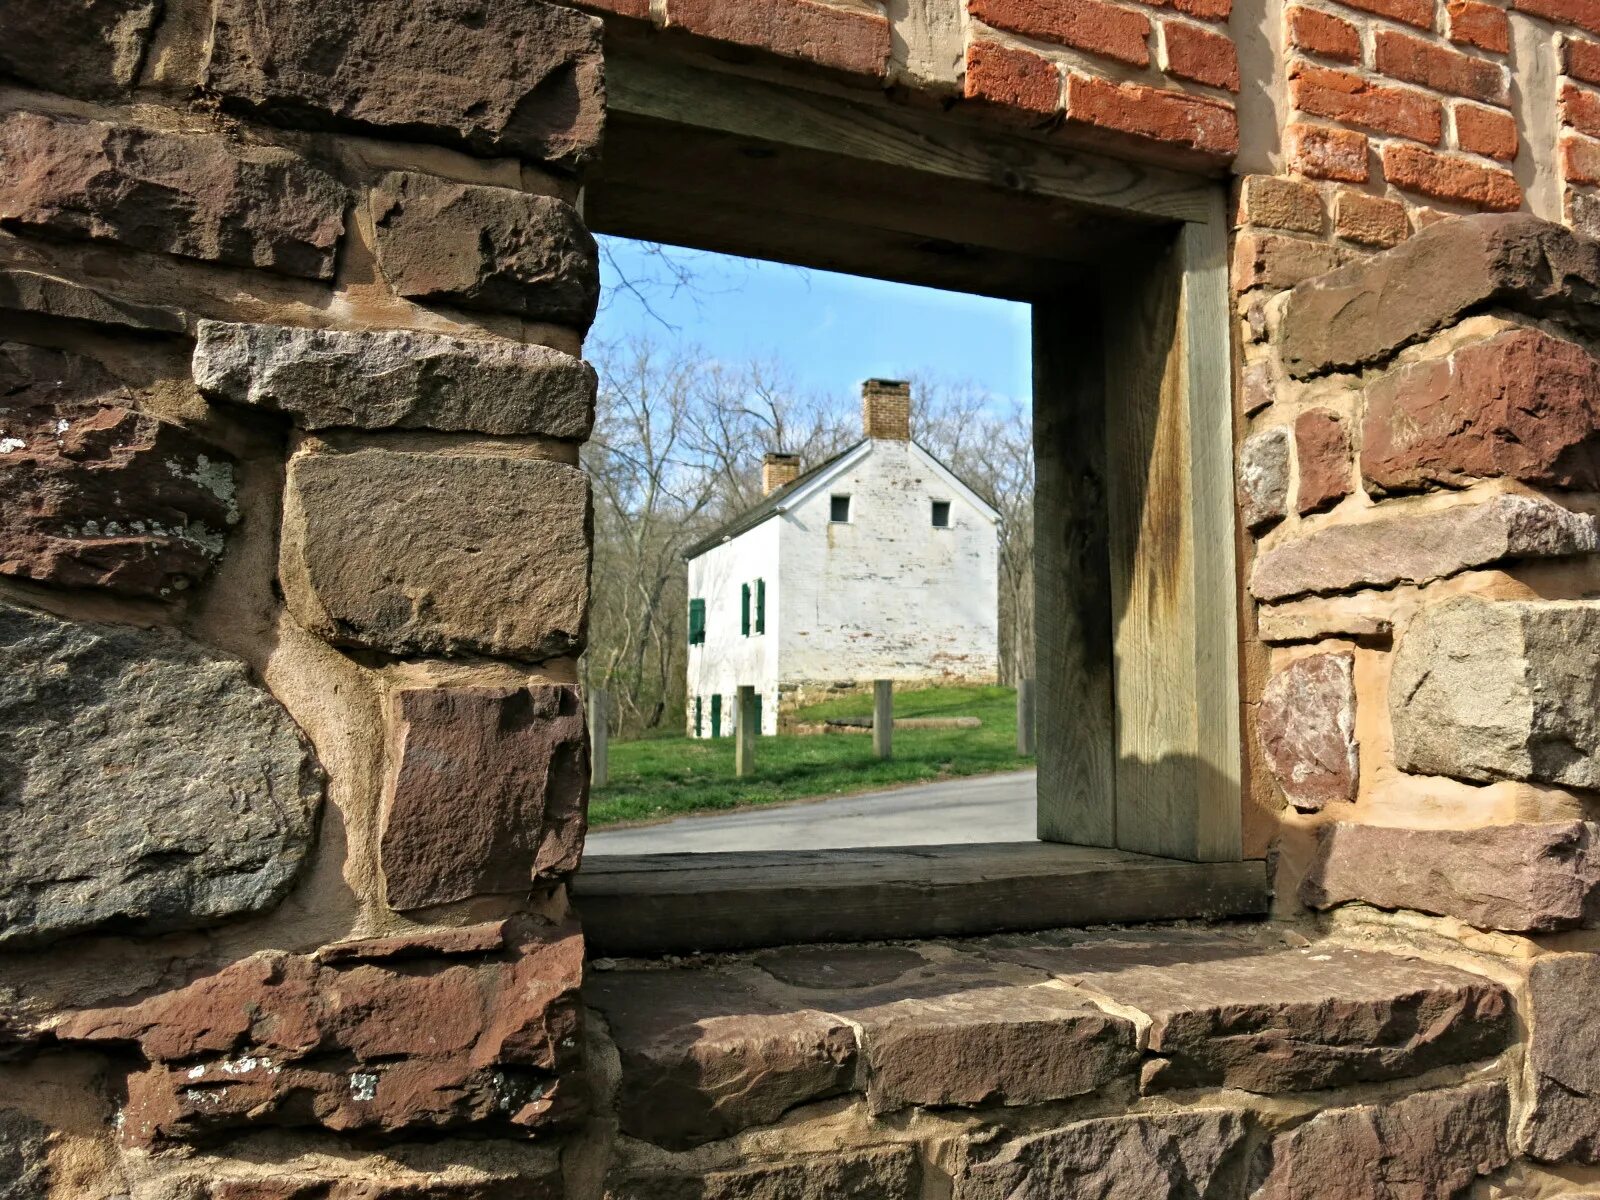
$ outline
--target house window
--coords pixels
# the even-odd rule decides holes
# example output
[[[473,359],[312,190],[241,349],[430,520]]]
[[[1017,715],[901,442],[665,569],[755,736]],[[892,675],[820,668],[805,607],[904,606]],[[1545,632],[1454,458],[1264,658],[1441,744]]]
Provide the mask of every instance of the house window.
[[[760,634],[765,634],[765,584],[763,579],[758,579],[755,584],[755,633]]]
[[[850,519],[851,497],[847,495],[832,495],[830,502],[830,521],[836,523],[848,523]]]
[[[751,635],[751,585],[746,583],[741,586],[741,633],[745,638]]]
[[[950,517],[951,503],[947,501],[936,500],[932,501],[931,510],[932,526],[936,528],[948,528],[950,524]]]
[[[704,599],[691,599],[689,603],[689,645],[700,645],[705,642],[706,622],[706,609]]]

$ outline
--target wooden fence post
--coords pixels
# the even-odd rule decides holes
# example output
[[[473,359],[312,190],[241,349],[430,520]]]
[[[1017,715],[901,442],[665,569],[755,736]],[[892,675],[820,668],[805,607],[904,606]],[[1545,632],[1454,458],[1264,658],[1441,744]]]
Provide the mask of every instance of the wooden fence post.
[[[590,733],[591,787],[596,788],[604,787],[608,781],[608,693],[603,689],[591,689],[589,694],[588,715]]]
[[[743,778],[751,776],[755,773],[755,755],[756,741],[759,731],[757,725],[755,688],[750,685],[738,685],[737,690],[736,762],[736,777]]]
[[[1035,750],[1035,681],[1031,677],[1019,681],[1017,692],[1017,725],[1016,736],[1017,752],[1019,756],[1032,756]]]
[[[876,757],[886,760],[892,758],[893,720],[893,685],[891,680],[875,680],[874,685],[874,707],[873,744]]]

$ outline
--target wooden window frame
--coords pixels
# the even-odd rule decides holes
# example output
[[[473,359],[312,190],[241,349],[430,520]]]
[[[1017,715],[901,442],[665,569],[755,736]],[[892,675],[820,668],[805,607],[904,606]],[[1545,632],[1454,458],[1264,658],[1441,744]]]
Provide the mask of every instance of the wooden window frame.
[[[1261,913],[1267,898],[1264,864],[1243,862],[1232,366],[1225,181],[1078,152],[1053,133],[1011,132],[979,117],[923,112],[807,79],[790,86],[649,46],[608,48],[608,149],[585,194],[586,217],[603,232],[1032,302],[1037,493],[1037,591],[1038,843],[805,856],[794,912],[827,912],[833,937],[909,936],[972,929],[951,913],[964,906],[995,928],[1071,924],[1059,903],[1015,904],[1052,871],[1095,874],[1096,883],[1039,892],[1068,895],[1096,922]],[[591,857],[574,890],[586,919],[647,893],[670,925],[669,894],[682,894],[685,923],[710,894],[731,894],[730,909],[786,873],[708,853],[658,873],[649,862]],[[1123,894],[1096,872],[1135,862],[1182,880],[1190,901],[1154,900],[1142,884]],[[916,863],[937,861],[938,894],[952,896],[952,912],[927,903],[934,874],[915,889],[916,931],[891,914]],[[780,932],[791,941],[809,936],[800,917]],[[979,900],[1003,895],[990,912]]]

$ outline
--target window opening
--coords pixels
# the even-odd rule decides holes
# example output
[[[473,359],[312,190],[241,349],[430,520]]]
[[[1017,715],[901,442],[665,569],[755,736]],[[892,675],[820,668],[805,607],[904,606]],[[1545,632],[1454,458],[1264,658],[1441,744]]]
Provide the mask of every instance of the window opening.
[[[950,528],[951,503],[947,501],[934,500],[931,506],[931,523],[934,528]]]
[[[851,516],[851,497],[847,495],[835,495],[830,498],[830,520],[834,523],[849,523]]]

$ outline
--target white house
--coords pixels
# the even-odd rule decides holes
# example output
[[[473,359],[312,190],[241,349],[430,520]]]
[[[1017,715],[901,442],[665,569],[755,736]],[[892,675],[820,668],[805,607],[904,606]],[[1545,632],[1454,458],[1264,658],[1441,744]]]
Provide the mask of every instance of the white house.
[[[870,380],[863,386],[864,440],[801,474],[798,458],[770,453],[763,462],[764,501],[687,550],[689,598],[688,732],[699,737],[732,735],[737,686],[754,685],[760,702],[762,734],[777,732],[779,713],[823,694],[885,678],[909,685],[997,682],[998,672],[997,512],[910,437],[910,387],[902,382]]]

